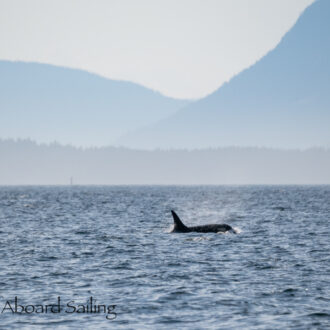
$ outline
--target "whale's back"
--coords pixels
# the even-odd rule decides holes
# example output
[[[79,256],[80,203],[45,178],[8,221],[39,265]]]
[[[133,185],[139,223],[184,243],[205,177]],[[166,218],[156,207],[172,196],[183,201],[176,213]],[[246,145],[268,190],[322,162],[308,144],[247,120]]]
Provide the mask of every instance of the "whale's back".
[[[174,223],[174,227],[172,231],[173,232],[202,232],[200,233],[215,232],[213,233],[232,231],[230,232],[236,233],[236,231],[230,226],[226,224],[211,224],[198,226],[188,227],[184,225],[176,213],[172,210],[171,212],[173,217]]]

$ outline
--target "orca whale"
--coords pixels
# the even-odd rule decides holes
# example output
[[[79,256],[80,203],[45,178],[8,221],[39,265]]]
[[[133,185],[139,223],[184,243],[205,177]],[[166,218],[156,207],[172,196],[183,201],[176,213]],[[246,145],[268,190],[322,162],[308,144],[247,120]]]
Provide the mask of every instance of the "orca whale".
[[[180,219],[176,213],[172,210],[171,211],[174,222],[174,227],[172,231],[170,232],[177,232],[181,233],[192,232],[198,232],[205,233],[212,232],[217,233],[221,232],[224,233],[228,231],[232,232],[236,234],[236,231],[230,226],[226,224],[210,224],[198,226],[190,227],[185,226]]]

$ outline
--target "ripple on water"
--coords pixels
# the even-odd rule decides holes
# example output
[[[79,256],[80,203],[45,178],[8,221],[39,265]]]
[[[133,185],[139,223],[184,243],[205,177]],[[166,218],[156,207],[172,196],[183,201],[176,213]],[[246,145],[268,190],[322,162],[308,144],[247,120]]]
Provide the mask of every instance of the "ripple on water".
[[[278,329],[301,328],[330,328],[329,319],[330,284],[329,277],[329,236],[330,186],[311,187],[231,186],[169,187],[152,186],[146,187],[83,187],[0,187],[0,265],[1,307],[6,300],[17,296],[26,303],[53,303],[59,295],[66,302],[72,300],[84,303],[92,295],[99,303],[116,304],[117,319],[111,323],[102,315],[79,314],[43,315],[19,315],[1,314],[4,328],[100,328],[114,327],[119,329],[136,328],[152,329],[261,328]],[[228,234],[224,235],[192,233],[174,235],[168,232],[172,225],[171,209],[177,209],[189,225],[212,223],[229,223],[240,235]]]

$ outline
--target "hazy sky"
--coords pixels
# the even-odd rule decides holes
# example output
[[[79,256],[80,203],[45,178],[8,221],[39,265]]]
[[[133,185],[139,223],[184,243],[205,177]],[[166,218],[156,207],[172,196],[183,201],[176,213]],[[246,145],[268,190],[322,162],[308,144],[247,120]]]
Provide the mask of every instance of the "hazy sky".
[[[121,79],[136,82],[161,92],[166,95],[182,98],[198,98],[210,93],[234,75],[252,64],[278,43],[283,35],[290,29],[304,9],[315,0],[28,0],[0,0],[0,59],[34,61],[84,69],[114,79]]]

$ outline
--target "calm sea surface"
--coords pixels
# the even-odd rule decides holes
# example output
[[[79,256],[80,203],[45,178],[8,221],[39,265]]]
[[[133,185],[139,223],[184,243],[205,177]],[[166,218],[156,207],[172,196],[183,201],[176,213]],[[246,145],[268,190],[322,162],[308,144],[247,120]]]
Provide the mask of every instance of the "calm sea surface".
[[[62,328],[107,329],[325,329],[330,327],[330,186],[232,186],[160,187],[93,187],[0,187],[0,329]],[[240,230],[239,234],[190,233],[182,234],[169,234],[173,222],[170,213],[170,209],[175,209],[186,225],[214,223],[226,223]],[[90,313],[90,307],[99,308],[98,313]],[[15,296],[18,311],[25,309],[21,314],[15,312]],[[59,298],[61,311],[57,309]]]

